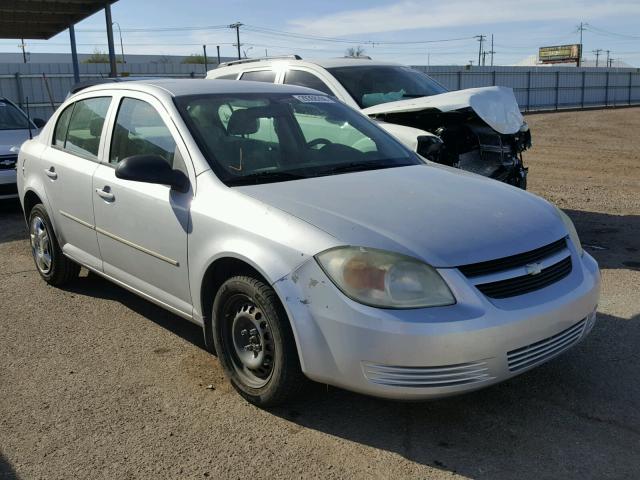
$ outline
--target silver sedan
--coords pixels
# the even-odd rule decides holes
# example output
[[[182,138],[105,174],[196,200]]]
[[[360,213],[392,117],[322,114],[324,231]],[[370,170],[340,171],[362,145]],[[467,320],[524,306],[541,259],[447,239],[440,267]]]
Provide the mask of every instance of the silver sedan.
[[[470,391],[502,381],[545,362],[579,342],[593,327],[601,280],[596,262],[583,250],[571,220],[558,208],[531,194],[493,180],[427,162],[359,113],[329,96],[309,89],[250,82],[190,80],[155,81],[97,85],[68,97],[36,138],[23,144],[18,163],[19,194],[29,228],[35,265],[44,280],[55,286],[73,280],[84,267],[203,327],[206,345],[216,353],[231,383],[243,397],[260,406],[275,405],[299,391],[309,379],[372,395],[400,399],[426,399]]]

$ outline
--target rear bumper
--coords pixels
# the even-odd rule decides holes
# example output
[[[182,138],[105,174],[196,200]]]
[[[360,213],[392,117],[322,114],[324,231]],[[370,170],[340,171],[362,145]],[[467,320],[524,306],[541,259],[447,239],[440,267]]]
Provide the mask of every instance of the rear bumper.
[[[595,310],[599,299],[600,277],[597,263],[586,252],[582,258],[573,250],[574,269],[570,275],[554,284],[529,294],[502,300],[490,300],[477,291],[456,268],[439,270],[455,294],[458,302],[454,306],[408,310],[384,310],[361,305],[343,296],[313,260],[306,263],[289,276],[274,285],[288,312],[293,326],[303,370],[308,377],[317,381],[375,396],[398,399],[426,399],[447,396],[477,389],[508,379],[545,362],[576,344],[590,332],[595,320]]]

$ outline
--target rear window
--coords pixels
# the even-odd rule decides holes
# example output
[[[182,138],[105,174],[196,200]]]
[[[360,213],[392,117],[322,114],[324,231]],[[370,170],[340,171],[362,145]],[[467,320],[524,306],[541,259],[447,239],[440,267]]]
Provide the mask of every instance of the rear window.
[[[107,112],[111,101],[111,97],[100,97],[77,101],[74,106],[68,126],[63,148],[70,153],[91,159],[96,159],[98,156],[99,145]],[[61,139],[55,138],[56,144],[59,146],[57,142]]]
[[[259,71],[254,71],[244,72],[240,78],[240,80],[253,81],[265,82],[270,83],[274,83],[276,76],[276,72],[272,70],[263,70]]]
[[[229,74],[213,78],[216,80],[236,80],[237,76],[237,73],[232,73],[234,74]]]
[[[334,94],[330,89],[320,78],[313,74],[305,71],[292,69],[287,72],[285,78],[284,83],[290,85],[296,85],[314,89],[332,95]]]

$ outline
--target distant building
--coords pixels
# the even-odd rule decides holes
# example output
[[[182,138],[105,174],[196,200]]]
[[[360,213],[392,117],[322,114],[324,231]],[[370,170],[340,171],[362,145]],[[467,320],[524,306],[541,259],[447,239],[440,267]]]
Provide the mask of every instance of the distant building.
[[[543,64],[539,62],[537,55],[531,55],[509,66],[540,66],[563,67],[576,67],[575,63]],[[620,60],[613,59],[612,67],[617,68],[634,68],[632,65]],[[583,59],[581,67],[596,67],[596,63],[594,59]],[[598,63],[598,67],[606,67],[606,57],[601,56]]]
[[[126,63],[132,63],[141,64],[145,63],[158,64],[162,63],[167,64],[181,64],[188,56],[170,55],[149,55],[125,54]],[[28,63],[71,63],[71,53],[44,53],[28,52],[27,57]],[[0,52],[0,63],[23,63],[23,57],[21,52],[13,53]],[[217,62],[217,57],[214,50],[214,54],[212,56],[208,51],[208,62],[212,65]],[[81,63],[93,55],[91,54],[78,54],[79,62]],[[222,57],[220,61],[227,61],[235,59],[230,57]],[[120,52],[116,52],[116,58],[119,63],[121,60]]]

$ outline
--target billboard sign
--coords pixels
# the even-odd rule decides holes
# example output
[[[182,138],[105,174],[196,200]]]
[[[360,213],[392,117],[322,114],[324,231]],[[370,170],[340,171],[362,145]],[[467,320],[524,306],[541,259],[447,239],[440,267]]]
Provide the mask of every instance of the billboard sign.
[[[580,44],[573,44],[569,45],[539,47],[539,60],[543,63],[559,63],[578,62],[580,55]]]

